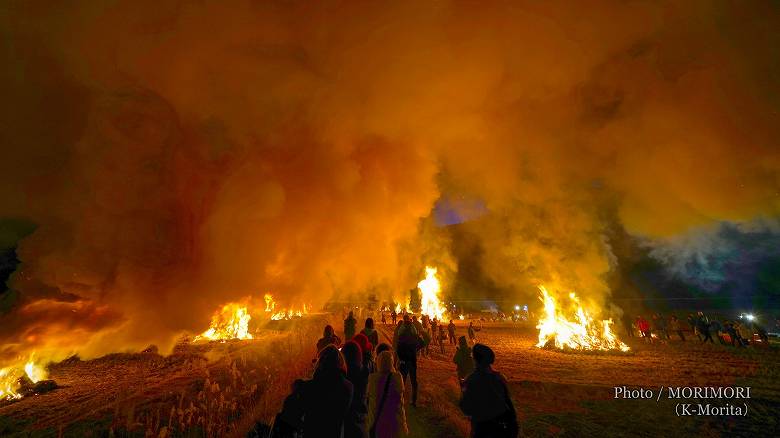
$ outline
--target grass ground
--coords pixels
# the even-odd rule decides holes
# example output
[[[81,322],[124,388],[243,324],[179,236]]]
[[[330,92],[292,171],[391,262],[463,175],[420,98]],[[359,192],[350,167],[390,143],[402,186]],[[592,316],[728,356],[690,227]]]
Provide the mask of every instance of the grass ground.
[[[681,434],[696,436],[780,436],[777,412],[780,405],[780,353],[777,347],[737,349],[725,346],[675,341],[648,345],[636,339],[626,340],[633,349],[629,354],[571,354],[535,348],[535,329],[516,325],[487,323],[477,337],[494,349],[497,357],[495,367],[507,377],[525,436],[665,436]],[[0,436],[26,437],[151,436],[243,436],[258,423],[270,423],[295,378],[310,377],[314,344],[328,318],[319,316],[280,330],[263,331],[259,340],[184,346],[168,357],[150,353],[114,354],[88,361],[71,360],[50,366],[50,375],[63,387],[53,392],[0,405]],[[449,437],[468,436],[469,424],[456,405],[460,394],[452,361],[454,347],[446,345],[444,354],[436,350],[419,362],[420,391],[417,408],[406,407],[412,437]],[[623,385],[657,390],[661,386],[751,386],[751,399],[747,401],[749,411],[746,417],[676,417],[674,410],[675,400],[615,400],[613,387]],[[459,335],[465,333],[465,327],[458,326]]]

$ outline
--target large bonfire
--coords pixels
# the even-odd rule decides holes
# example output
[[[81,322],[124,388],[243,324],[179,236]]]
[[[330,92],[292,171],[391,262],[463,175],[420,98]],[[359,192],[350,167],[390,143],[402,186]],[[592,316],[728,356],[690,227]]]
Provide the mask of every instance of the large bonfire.
[[[425,271],[427,276],[417,284],[420,291],[421,305],[421,314],[426,315],[432,319],[435,318],[441,321],[446,310],[442,305],[439,296],[441,289],[441,285],[439,280],[436,275],[438,271],[436,267],[426,266]]]
[[[564,313],[554,298],[543,285],[540,285],[541,299],[544,305],[544,313],[537,326],[539,333],[537,347],[553,346],[559,349],[588,350],[607,351],[612,350],[629,351],[629,347],[618,339],[611,329],[612,319],[595,321],[589,312],[583,308],[576,295],[572,292],[569,297],[574,308],[574,319],[569,319]]]

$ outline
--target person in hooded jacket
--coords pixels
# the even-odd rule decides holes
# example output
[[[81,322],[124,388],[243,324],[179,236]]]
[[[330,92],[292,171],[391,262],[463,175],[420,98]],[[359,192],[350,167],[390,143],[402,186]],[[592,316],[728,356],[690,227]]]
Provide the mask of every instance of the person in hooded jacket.
[[[303,412],[303,436],[307,438],[312,437],[343,437],[344,424],[349,412],[354,391],[352,383],[346,377],[346,367],[344,358],[340,351],[333,345],[328,345],[319,352],[315,371],[312,379],[302,383],[300,399]]]
[[[354,341],[347,341],[343,346],[341,351],[344,357],[347,368],[346,378],[352,383],[353,389],[353,396],[349,411],[344,424],[344,438],[366,438],[368,435],[366,423],[367,409],[367,403],[366,392],[369,374],[369,370],[363,366],[362,360],[363,356],[360,345]]]
[[[378,332],[375,328],[375,324],[373,318],[367,318],[365,322],[365,327],[359,332],[366,336],[373,346],[379,345],[379,337]]]
[[[369,373],[374,371],[373,346],[364,333],[357,333],[352,340],[358,344],[361,349],[362,353],[362,358],[363,366],[368,369]]]
[[[341,345],[341,339],[336,335],[332,326],[327,324],[324,329],[323,337],[318,340],[317,345],[317,351],[320,351],[329,345],[333,345],[338,349]]]
[[[472,352],[476,368],[467,378],[460,402],[460,407],[464,414],[471,418],[471,437],[476,438],[516,438],[519,431],[514,405],[511,399],[505,377],[491,368],[495,358],[493,351],[485,345],[477,343],[473,348]]]
[[[474,370],[474,364],[471,347],[469,347],[468,342],[465,336],[460,336],[458,340],[459,343],[452,361],[456,364],[457,370],[457,375],[462,389],[464,388],[465,380]]]
[[[394,368],[392,351],[384,350],[377,357],[377,371],[370,375],[368,387],[368,421],[369,429],[374,428],[376,438],[395,438],[408,435],[408,429],[404,406],[404,386],[402,377]]]

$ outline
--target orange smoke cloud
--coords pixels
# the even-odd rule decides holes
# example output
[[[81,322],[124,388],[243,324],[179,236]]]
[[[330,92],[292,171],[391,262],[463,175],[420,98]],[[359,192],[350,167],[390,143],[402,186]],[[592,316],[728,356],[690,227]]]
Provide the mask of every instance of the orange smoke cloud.
[[[60,343],[61,349],[98,354],[120,344],[132,349],[153,342],[166,346],[180,331],[202,332],[214,310],[225,303],[271,291],[281,306],[305,300],[317,305],[334,296],[357,296],[379,286],[388,297],[415,286],[424,263],[439,261],[447,271],[455,270],[446,237],[431,231],[429,215],[438,197],[464,195],[484,201],[487,213],[471,227],[484,251],[485,270],[495,282],[517,291],[551,280],[599,298],[608,293],[603,278],[616,263],[602,232],[616,218],[633,234],[669,236],[705,222],[777,215],[780,206],[776,66],[771,63],[777,16],[760,5],[598,3],[584,11],[553,2],[480,6],[461,3],[326,4],[250,2],[131,2],[102,5],[55,6],[33,2],[3,5],[0,86],[4,161],[0,164],[0,217],[26,217],[39,227],[18,245],[22,266],[11,284],[22,296],[8,318],[16,341],[2,352],[5,359],[54,341],[25,341],[24,332],[54,339],[54,326],[93,334]],[[43,302],[63,309],[80,302],[87,322],[78,326],[60,313],[24,315],[24,309]]]

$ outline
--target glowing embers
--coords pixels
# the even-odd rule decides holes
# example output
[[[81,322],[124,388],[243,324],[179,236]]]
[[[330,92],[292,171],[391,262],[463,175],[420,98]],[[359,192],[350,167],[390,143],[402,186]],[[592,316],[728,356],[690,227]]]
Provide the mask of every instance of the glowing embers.
[[[537,347],[553,346],[559,349],[589,350],[606,351],[612,350],[629,351],[629,347],[616,338],[611,329],[612,320],[602,320],[601,323],[595,322],[588,312],[583,308],[575,294],[571,292],[569,296],[574,309],[574,320],[570,320],[559,307],[555,299],[550,295],[545,287],[540,285],[541,299],[544,305],[544,312],[538,326],[539,332]]]
[[[440,303],[439,295],[441,291],[441,284],[436,276],[437,272],[437,268],[426,266],[425,270],[426,274],[426,278],[422,280],[417,284],[421,295],[421,314],[441,320],[446,310],[444,306]]]
[[[211,340],[252,339],[253,337],[249,332],[249,322],[251,318],[246,306],[235,303],[230,303],[223,306],[221,310],[216,312],[212,318],[210,328],[201,334],[195,337],[194,341],[205,340]]]
[[[28,380],[32,383],[37,383],[47,378],[47,372],[43,367],[35,363],[33,356],[23,366],[21,363],[0,369],[0,399],[20,399],[23,395],[19,391],[23,384],[24,380]]]

